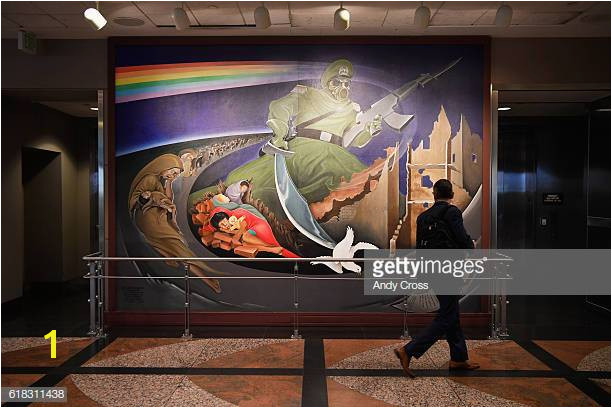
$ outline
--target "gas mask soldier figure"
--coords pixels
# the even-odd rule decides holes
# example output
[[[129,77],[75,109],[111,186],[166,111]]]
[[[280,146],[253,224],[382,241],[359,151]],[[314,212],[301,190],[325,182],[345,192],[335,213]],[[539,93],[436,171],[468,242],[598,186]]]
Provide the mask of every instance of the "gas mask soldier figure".
[[[360,105],[350,100],[350,90],[353,73],[353,67],[349,60],[340,59],[330,64],[323,73],[320,81],[321,89],[298,84],[289,94],[270,103],[267,125],[275,133],[271,143],[280,149],[289,150],[287,142],[295,137],[304,137],[323,141],[342,146],[343,134],[358,122],[361,112]],[[378,116],[368,123],[352,142],[350,146],[363,147],[382,130],[382,117]]]

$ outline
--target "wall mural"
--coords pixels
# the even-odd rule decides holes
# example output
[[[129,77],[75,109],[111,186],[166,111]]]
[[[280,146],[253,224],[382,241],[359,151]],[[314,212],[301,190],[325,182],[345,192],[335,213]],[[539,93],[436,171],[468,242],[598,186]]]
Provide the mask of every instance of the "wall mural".
[[[118,256],[286,258],[327,256],[358,257],[368,248],[413,248],[416,216],[433,202],[432,185],[440,178],[450,178],[455,188],[455,204],[463,210],[467,228],[474,238],[480,237],[482,176],[482,151],[484,54],[483,45],[358,45],[175,46],[116,46],[115,80],[116,252]],[[263,262],[209,263],[189,262],[189,273],[202,279],[193,280],[194,308],[204,310],[292,310],[292,281],[285,279],[215,279],[220,276],[260,276],[286,278],[293,272],[293,263]],[[315,311],[386,311],[399,307],[397,298],[364,296],[361,281],[343,278],[360,276],[361,267],[355,262],[316,262],[299,265],[300,274],[339,279],[300,281],[301,309]],[[170,262],[121,264],[117,274],[148,277],[144,280],[118,281],[117,308],[127,310],[169,310],[182,308],[182,281],[157,277],[183,276],[181,265]]]

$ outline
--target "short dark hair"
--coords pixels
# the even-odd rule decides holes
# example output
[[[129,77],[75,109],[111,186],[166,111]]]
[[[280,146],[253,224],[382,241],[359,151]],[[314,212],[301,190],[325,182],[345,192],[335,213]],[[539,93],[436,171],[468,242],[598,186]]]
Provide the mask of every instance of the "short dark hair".
[[[219,223],[224,219],[229,219],[229,215],[226,213],[221,211],[216,213],[210,218],[210,223],[215,229],[219,229]]]
[[[433,185],[433,191],[434,199],[452,199],[454,195],[452,185],[450,181],[446,179],[440,179]]]

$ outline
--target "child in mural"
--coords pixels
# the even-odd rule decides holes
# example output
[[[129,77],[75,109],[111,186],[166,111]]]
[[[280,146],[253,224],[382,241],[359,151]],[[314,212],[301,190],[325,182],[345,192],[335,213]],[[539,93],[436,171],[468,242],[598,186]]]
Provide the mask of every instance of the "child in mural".
[[[218,194],[213,198],[213,202],[216,207],[210,213],[210,222],[207,227],[212,230],[216,230],[239,237],[244,245],[249,246],[256,247],[259,251],[272,253],[286,257],[296,258],[300,256],[282,247],[276,239],[270,226],[261,213],[251,206],[247,204],[238,205],[230,201],[228,197],[222,194]]]
[[[128,207],[131,217],[149,245],[157,252],[164,257],[192,257],[196,256],[187,246],[180,230],[176,222],[176,207],[173,201],[174,197],[172,186],[173,181],[178,177],[183,170],[183,164],[181,158],[173,154],[164,154],[154,159],[141,169],[133,181],[130,189]],[[198,276],[217,293],[221,292],[219,280],[206,277],[205,271],[211,271],[204,263],[196,261],[188,261],[190,272]],[[178,262],[166,262],[172,266],[179,266]]]
[[[243,198],[244,194],[249,190],[250,184],[248,180],[241,180],[232,184],[227,187],[224,194],[228,197],[231,202],[238,204],[243,204]]]

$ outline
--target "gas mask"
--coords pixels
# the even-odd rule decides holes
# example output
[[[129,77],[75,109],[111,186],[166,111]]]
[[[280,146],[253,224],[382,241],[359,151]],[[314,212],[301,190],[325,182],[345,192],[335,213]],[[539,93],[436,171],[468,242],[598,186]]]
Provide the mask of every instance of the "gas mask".
[[[350,85],[351,80],[348,78],[339,77],[335,77],[328,82],[328,89],[331,94],[336,100],[340,102],[344,102],[349,99]]]

